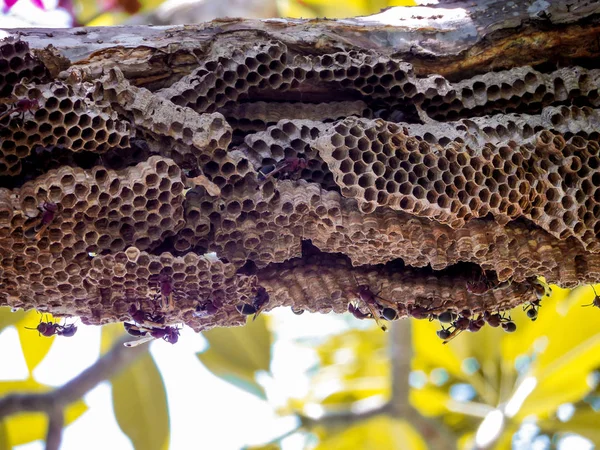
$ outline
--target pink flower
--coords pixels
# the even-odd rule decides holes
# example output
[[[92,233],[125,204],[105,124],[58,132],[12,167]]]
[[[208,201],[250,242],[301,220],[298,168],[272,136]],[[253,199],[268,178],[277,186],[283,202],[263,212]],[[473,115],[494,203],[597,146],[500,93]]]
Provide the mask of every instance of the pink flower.
[[[5,13],[9,11],[17,2],[19,0],[4,0],[4,5],[3,12]],[[43,4],[42,0],[31,0],[34,6],[35,6],[40,9],[45,10],[44,4]]]

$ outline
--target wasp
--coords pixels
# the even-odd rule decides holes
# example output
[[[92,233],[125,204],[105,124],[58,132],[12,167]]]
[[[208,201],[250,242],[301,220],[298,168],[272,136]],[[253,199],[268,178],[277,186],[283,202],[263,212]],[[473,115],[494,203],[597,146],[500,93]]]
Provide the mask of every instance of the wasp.
[[[235,306],[238,312],[243,315],[254,315],[253,322],[257,318],[267,305],[269,301],[269,295],[265,288],[261,286],[258,286],[256,295],[253,299],[252,304],[245,303],[241,303]]]
[[[363,313],[357,305],[349,304],[348,310],[356,317],[360,319],[369,318],[373,318],[377,324],[383,331],[387,331],[387,326],[381,322],[381,319],[388,320],[396,320],[398,317],[398,313],[395,304],[379,296],[379,292],[373,293],[370,287],[365,284],[360,284],[354,293],[358,298],[366,306],[369,311],[368,315]]]
[[[16,112],[21,114],[21,120],[23,120],[25,112],[30,111],[34,111],[40,108],[39,103],[37,99],[21,98],[23,99],[2,99],[2,103],[6,104],[10,104],[14,105],[6,111],[0,115],[0,121]]]
[[[600,308],[600,296],[596,293],[595,288],[593,285],[590,285],[593,290],[595,296],[591,304],[583,305],[581,306],[591,306]]]
[[[155,339],[162,339],[174,345],[178,340],[180,335],[178,327],[167,326],[160,328],[154,328],[144,327],[125,322],[124,327],[127,333],[136,337],[141,337],[138,340],[125,342],[123,346],[130,347],[134,347]]]
[[[214,314],[218,311],[218,307],[213,301],[207,300],[207,301],[200,303],[197,305],[193,314],[195,317],[202,318],[210,316]]]
[[[37,330],[40,336],[50,337],[54,335],[58,335],[66,337],[72,337],[76,333],[77,327],[73,324],[66,324],[63,326],[57,323],[52,322],[47,320],[43,322],[43,317],[42,317],[37,327],[33,328],[27,327],[24,328],[32,330]]]
[[[281,179],[286,178],[290,178],[292,175],[296,174],[307,167],[307,162],[305,158],[293,157],[288,157],[273,166],[262,167],[259,171],[259,180],[264,181],[276,175]]]

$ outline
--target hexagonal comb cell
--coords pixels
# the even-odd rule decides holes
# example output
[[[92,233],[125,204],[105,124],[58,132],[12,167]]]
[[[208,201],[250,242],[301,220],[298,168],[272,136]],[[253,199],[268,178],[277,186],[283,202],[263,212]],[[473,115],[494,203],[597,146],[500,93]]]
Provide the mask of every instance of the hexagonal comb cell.
[[[535,275],[568,287],[600,280],[600,211],[598,70],[571,68],[542,73],[527,66],[451,82],[439,75],[415,74],[411,64],[371,51],[330,51],[323,47],[318,55],[274,39],[258,38],[245,48],[222,44],[220,36],[204,46],[196,69],[166,87],[147,89],[134,84],[115,66],[98,75],[83,62],[69,68],[65,82],[42,79],[46,70],[30,56],[27,46],[13,42],[0,45],[0,86],[11,90],[0,104],[0,177],[0,209],[0,303],[17,307],[34,306],[43,311],[80,314],[86,324],[131,320],[132,307],[157,314],[169,324],[183,321],[197,330],[245,322],[235,306],[252,300],[262,286],[271,299],[267,309],[284,304],[313,311],[345,311],[360,289],[377,290],[405,317],[414,307],[437,313],[451,307],[479,310],[508,308],[532,298]],[[488,278],[495,288],[473,294],[474,271]]]
[[[245,140],[245,144],[239,149],[246,155],[256,170],[260,172],[262,178],[269,179],[273,178],[280,179],[290,178],[301,179],[321,185],[325,189],[338,189],[331,172],[316,150],[312,148],[312,143],[328,125],[317,121],[289,120],[282,120],[265,131],[248,135]]]
[[[32,81],[42,81],[48,77],[47,71],[43,64],[31,53],[27,42],[10,37],[0,41],[0,98],[8,98],[12,93],[14,86],[24,79],[28,79]]]
[[[12,106],[7,105],[0,121],[0,175],[17,176],[21,170],[21,160],[29,156],[34,149],[47,149],[58,147],[75,152],[88,151],[96,153],[104,153],[110,149],[129,146],[130,129],[128,123],[118,119],[116,112],[106,112],[80,93],[76,93],[72,86],[59,82],[48,84],[18,84],[14,89]]]
[[[581,209],[577,198],[583,199],[594,194],[595,169],[581,177],[580,169],[596,151],[598,143],[575,135],[566,143],[563,137],[547,130],[537,133],[530,141],[518,146],[513,140],[498,146],[488,143],[481,148],[473,148],[455,139],[443,148],[438,146],[434,151],[429,143],[407,135],[408,129],[379,119],[373,121],[351,118],[339,122],[327,132],[322,133],[314,145],[323,159],[329,166],[344,196],[358,199],[362,213],[369,213],[379,206],[386,206],[423,217],[429,217],[457,229],[473,218],[484,217],[490,213],[501,225],[521,217],[532,220],[543,229],[561,239],[571,236],[577,237],[589,251],[598,251],[592,215]],[[558,155],[567,157],[565,165]],[[576,181],[573,173],[579,173]]]

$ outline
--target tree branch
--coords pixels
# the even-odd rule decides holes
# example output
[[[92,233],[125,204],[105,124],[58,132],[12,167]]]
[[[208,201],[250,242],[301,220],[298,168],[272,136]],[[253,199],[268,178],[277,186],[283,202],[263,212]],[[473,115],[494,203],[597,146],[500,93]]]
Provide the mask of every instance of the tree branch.
[[[100,358],[92,365],[66,384],[50,392],[30,394],[13,394],[0,398],[0,420],[7,416],[22,412],[34,412],[41,411],[46,413],[50,416],[49,433],[51,429],[53,415],[58,411],[62,411],[65,407],[81,398],[85,394],[91,390],[101,382],[109,379],[133,362],[140,356],[149,350],[147,345],[130,348],[123,347],[126,337],[116,343],[110,351]]]
[[[64,412],[62,408],[58,407],[48,414],[49,421],[48,424],[48,428],[46,438],[46,450],[59,450],[62,437],[62,431],[64,424]]]
[[[399,417],[407,417],[410,410],[409,395],[409,377],[411,369],[411,362],[413,353],[412,346],[411,325],[410,320],[398,320],[390,324],[389,347],[389,355],[391,363],[391,397],[389,402],[390,406],[390,413]]]

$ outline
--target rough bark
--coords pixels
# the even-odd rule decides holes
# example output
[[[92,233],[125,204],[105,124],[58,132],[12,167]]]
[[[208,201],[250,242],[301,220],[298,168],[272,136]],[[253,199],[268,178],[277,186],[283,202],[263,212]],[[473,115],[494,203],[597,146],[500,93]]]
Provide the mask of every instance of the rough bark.
[[[235,306],[251,313],[269,293],[268,309],[282,305],[314,311],[346,311],[349,301],[358,301],[356,315],[378,315],[385,306],[398,316],[425,316],[449,309],[494,312],[536,299],[537,275],[566,287],[600,280],[599,100],[600,5],[590,1],[489,2],[443,2],[432,7],[392,8],[374,16],[344,20],[229,19],[191,26],[7,30],[0,63],[0,251],[0,304],[78,316],[92,324],[131,320],[134,309],[141,309],[137,322],[148,329],[184,322],[197,330],[245,322]]]

